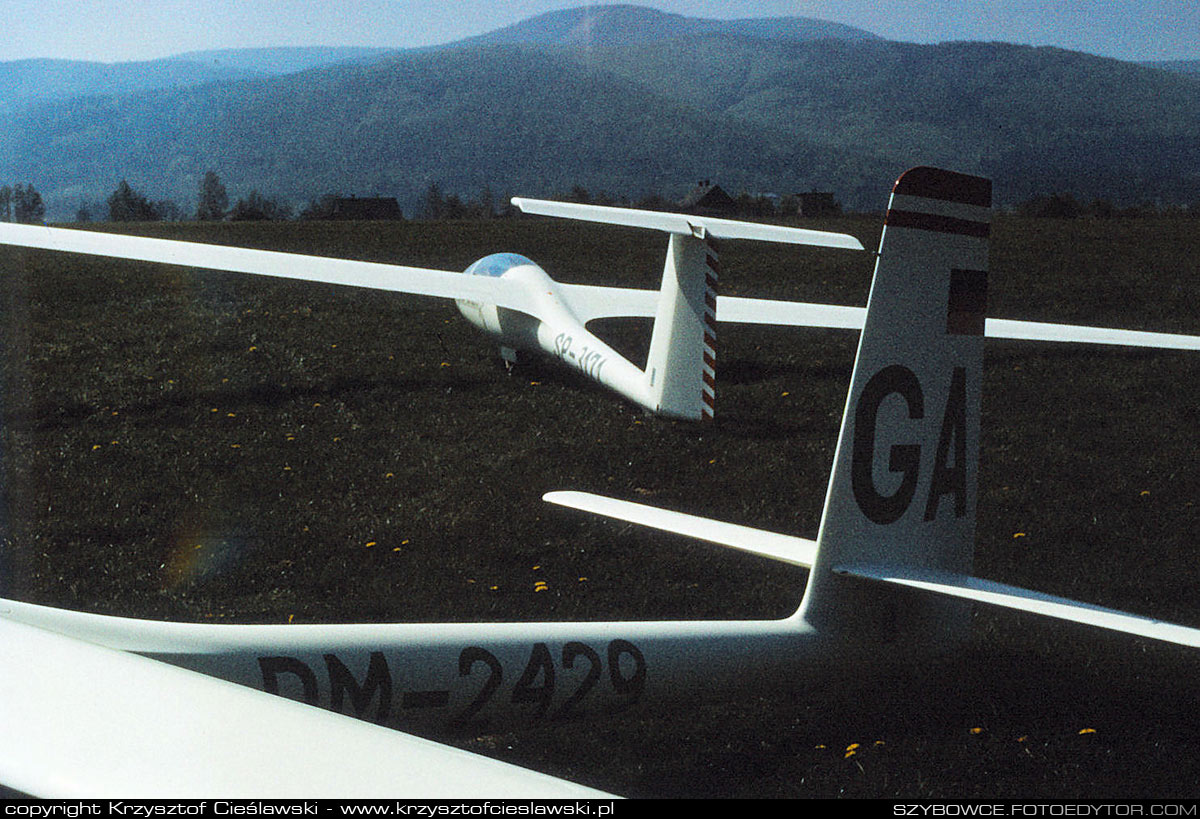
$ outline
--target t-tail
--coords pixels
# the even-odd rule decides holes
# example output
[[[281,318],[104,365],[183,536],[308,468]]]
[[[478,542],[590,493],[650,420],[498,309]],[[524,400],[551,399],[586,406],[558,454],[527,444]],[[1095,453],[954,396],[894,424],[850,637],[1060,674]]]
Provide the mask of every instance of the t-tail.
[[[902,174],[892,193],[825,504],[813,567],[799,615],[819,631],[852,641],[945,642],[967,630],[969,607],[961,601],[867,581],[853,575],[864,571],[895,572],[916,569],[925,574],[970,575],[973,556],[991,193],[990,180],[921,166]]]
[[[647,311],[642,291],[574,285],[560,285],[565,300],[582,325],[596,318],[620,316],[654,316],[654,323],[646,366],[634,379],[599,378],[604,383],[657,414],[683,420],[711,420],[714,414],[715,388],[718,263],[718,241],[739,239],[857,250],[863,249],[857,239],[847,234],[738,221],[700,215],[649,211],[584,204],[517,198],[512,203],[527,213],[656,230],[670,234],[661,287],[653,306]]]

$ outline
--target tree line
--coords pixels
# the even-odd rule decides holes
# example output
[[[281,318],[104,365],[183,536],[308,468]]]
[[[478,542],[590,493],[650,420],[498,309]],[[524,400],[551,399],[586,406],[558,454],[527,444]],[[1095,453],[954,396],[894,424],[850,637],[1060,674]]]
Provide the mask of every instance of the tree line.
[[[33,224],[41,223],[44,219],[45,207],[40,193],[31,185],[18,185],[12,186],[6,185],[0,186],[0,221]]]
[[[198,188],[195,211],[191,215],[172,200],[152,201],[123,179],[98,211],[82,205],[76,213],[76,222],[103,221],[255,221],[334,218],[339,195],[327,194],[311,200],[297,215],[290,205],[254,190],[230,204],[230,197],[217,172],[207,171]],[[1103,218],[1161,216],[1200,216],[1200,202],[1188,207],[1172,206],[1162,207],[1150,202],[1131,207],[1118,207],[1104,198],[1082,203],[1067,192],[1035,196],[1008,209],[1017,215],[1044,218]],[[435,181],[428,186],[417,208],[418,218],[430,220],[457,220],[509,218],[519,215],[506,196],[498,198],[486,184],[476,198],[464,198],[454,193],[445,194]],[[0,222],[43,223],[46,209],[40,194],[32,184],[0,185]],[[754,195],[744,191],[734,198],[729,215],[739,219],[785,219],[797,214],[797,197]],[[559,198],[565,201],[662,211],[678,209],[679,204],[654,193],[637,199],[590,192],[578,184]]]

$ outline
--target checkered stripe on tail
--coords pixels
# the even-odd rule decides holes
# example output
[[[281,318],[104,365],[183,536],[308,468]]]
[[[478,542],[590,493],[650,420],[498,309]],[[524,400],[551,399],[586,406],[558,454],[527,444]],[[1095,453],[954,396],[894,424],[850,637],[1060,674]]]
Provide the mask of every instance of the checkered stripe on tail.
[[[703,382],[701,398],[702,402],[701,411],[702,420],[712,420],[714,416],[715,390],[716,322],[716,310],[717,288],[719,276],[719,259],[717,241],[710,236],[705,238],[706,259],[704,309],[704,345],[702,378]]]

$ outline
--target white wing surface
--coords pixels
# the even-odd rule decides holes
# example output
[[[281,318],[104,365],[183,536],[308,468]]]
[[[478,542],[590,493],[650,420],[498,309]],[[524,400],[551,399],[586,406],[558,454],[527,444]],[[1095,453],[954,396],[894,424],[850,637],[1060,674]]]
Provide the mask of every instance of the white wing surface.
[[[1146,347],[1168,349],[1200,350],[1200,336],[1006,319],[986,318],[984,333],[987,338]],[[717,320],[727,322],[852,329],[862,329],[867,308],[735,297],[718,297]]]
[[[816,545],[815,541],[682,513],[578,491],[556,491],[543,495],[545,501],[607,517],[718,544],[790,564],[805,567],[811,567]]]
[[[986,318],[984,335],[989,338],[1190,350],[1200,350],[1200,336],[995,318]],[[858,330],[862,329],[867,309],[862,307],[799,302],[718,295],[716,319],[720,322]],[[657,291],[585,285],[564,285],[562,289],[574,312],[585,322],[596,319],[619,317],[654,317]]]
[[[613,798],[582,786],[267,693],[0,618],[0,640],[5,656],[0,673],[0,782],[25,794],[62,798],[186,798],[211,797],[298,798]]]
[[[0,223],[0,244],[78,253],[176,265],[368,288],[454,299],[464,299],[520,309],[524,304],[520,290],[497,278],[481,276],[465,276],[457,272],[182,241],[122,235],[103,232],[6,223]]]
[[[109,233],[0,222],[0,244],[277,277],[485,303],[530,312],[524,290],[501,278],[463,275],[458,272]],[[860,307],[725,296],[717,296],[716,320],[723,322],[861,330],[866,310]],[[994,338],[1200,350],[1200,336],[988,318],[984,334]],[[564,298],[581,321],[617,317],[655,317],[659,291],[586,285],[561,284]],[[727,223],[745,228],[738,237],[790,241],[781,231],[800,230],[698,217],[703,223]],[[604,212],[643,214],[660,218],[666,231],[681,215],[586,206]],[[751,227],[769,229],[769,236],[748,235]],[[566,203],[545,203],[573,209],[583,207]],[[827,246],[850,247],[846,243]]]

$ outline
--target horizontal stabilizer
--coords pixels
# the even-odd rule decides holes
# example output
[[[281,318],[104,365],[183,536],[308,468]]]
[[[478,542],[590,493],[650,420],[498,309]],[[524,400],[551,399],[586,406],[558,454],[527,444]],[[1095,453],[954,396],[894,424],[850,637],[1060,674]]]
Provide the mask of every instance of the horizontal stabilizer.
[[[0,748],[0,782],[23,793],[48,797],[198,798],[203,797],[346,798],[350,797],[475,798],[597,798],[605,794],[553,777],[188,670],[0,618],[0,641],[6,657],[0,672],[0,729],[7,740]]]
[[[513,198],[512,203],[525,213],[624,226],[644,228],[701,238],[706,234],[718,239],[742,239],[856,250],[864,250],[860,240],[848,234],[762,224],[704,216],[522,198]]]
[[[807,568],[811,566],[816,545],[815,541],[710,519],[578,491],[556,491],[543,495],[545,501],[599,515],[722,545],[778,561]]]
[[[1200,647],[1200,630],[1039,592],[971,576],[946,573],[923,572],[913,569],[880,569],[869,567],[838,567],[833,571],[838,574],[914,588],[949,596],[1097,627],[1117,632],[1193,647]]]

